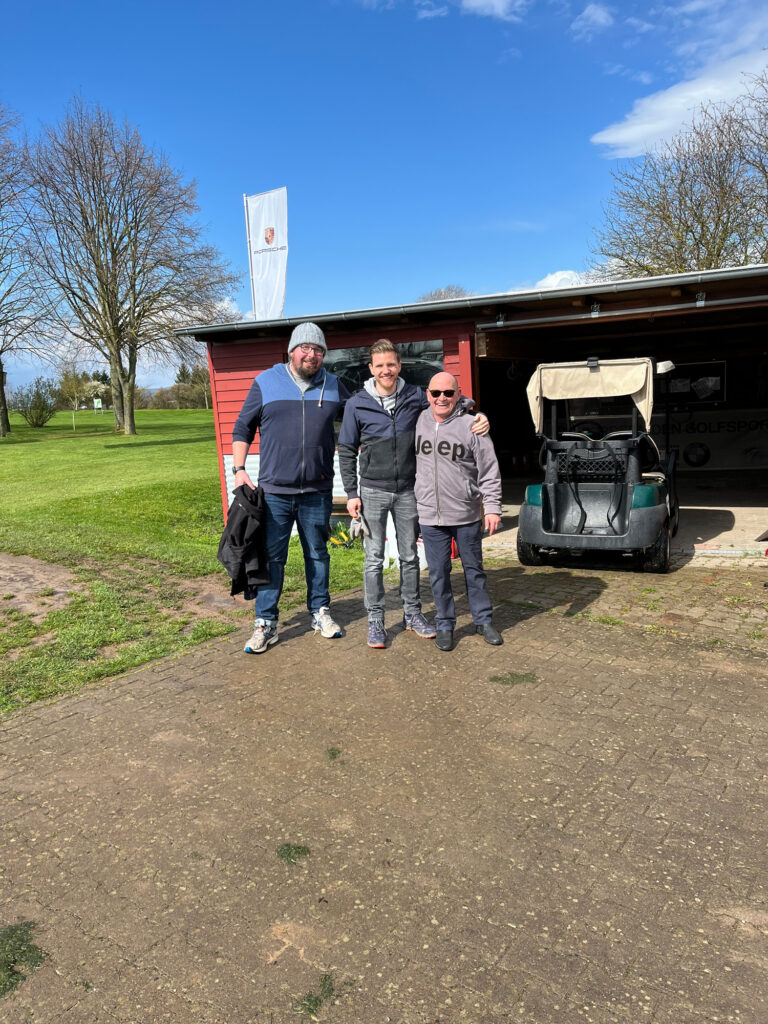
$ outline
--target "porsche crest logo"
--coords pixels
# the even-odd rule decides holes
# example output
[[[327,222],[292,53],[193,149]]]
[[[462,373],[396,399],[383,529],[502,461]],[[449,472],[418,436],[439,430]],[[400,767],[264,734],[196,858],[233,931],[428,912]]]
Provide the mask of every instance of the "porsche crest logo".
[[[264,231],[265,242],[267,246],[272,246],[274,242],[275,236],[275,231],[273,227],[267,227]]]

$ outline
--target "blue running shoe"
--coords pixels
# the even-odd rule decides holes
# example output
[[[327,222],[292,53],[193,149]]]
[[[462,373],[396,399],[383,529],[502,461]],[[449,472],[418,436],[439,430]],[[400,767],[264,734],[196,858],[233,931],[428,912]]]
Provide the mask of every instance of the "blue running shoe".
[[[434,639],[436,636],[436,629],[427,620],[422,613],[418,612],[410,616],[404,615],[404,623],[405,629],[415,632],[418,637],[428,639]]]
[[[377,619],[369,620],[368,637],[368,646],[374,648],[386,648],[386,634],[383,622]]]

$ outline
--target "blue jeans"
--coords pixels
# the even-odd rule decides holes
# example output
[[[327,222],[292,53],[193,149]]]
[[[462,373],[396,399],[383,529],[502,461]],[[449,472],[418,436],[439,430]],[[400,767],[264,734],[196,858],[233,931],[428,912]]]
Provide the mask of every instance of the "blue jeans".
[[[433,596],[436,608],[436,629],[441,630],[454,630],[456,623],[455,604],[450,580],[451,566],[451,539],[455,538],[462,564],[468,599],[473,621],[476,625],[490,624],[492,620],[492,607],[487,588],[486,575],[483,569],[482,552],[483,521],[455,526],[420,526],[426,554]]]
[[[381,489],[363,486],[360,492],[362,512],[371,534],[364,541],[365,560],[364,565],[364,580],[365,602],[369,620],[385,620],[385,592],[383,578],[383,561],[388,513],[392,514],[396,534],[400,569],[400,592],[405,614],[409,617],[421,611],[419,579],[420,574],[417,544],[418,530],[417,508],[413,489],[397,493]]]
[[[269,566],[270,584],[259,587],[255,602],[255,617],[275,626],[279,616],[278,606],[283,587],[284,573],[292,527],[296,523],[304,555],[308,611],[313,612],[330,605],[329,586],[330,557],[327,548],[332,500],[331,492],[294,495],[265,494],[265,517],[264,524],[267,555]]]

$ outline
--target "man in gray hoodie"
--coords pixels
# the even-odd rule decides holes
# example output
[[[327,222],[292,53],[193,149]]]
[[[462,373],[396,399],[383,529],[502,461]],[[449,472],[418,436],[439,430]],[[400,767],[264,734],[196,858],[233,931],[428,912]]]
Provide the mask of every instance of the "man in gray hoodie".
[[[471,420],[459,405],[460,395],[456,378],[442,371],[431,379],[426,393],[430,407],[420,415],[416,428],[416,475],[415,496],[436,610],[436,647],[445,652],[454,647],[455,607],[450,579],[451,565],[451,541],[455,540],[462,563],[470,609],[477,631],[490,645],[500,645],[504,641],[492,624],[492,610],[482,558],[482,537],[484,526],[492,536],[501,523],[501,476],[491,437],[472,434]]]

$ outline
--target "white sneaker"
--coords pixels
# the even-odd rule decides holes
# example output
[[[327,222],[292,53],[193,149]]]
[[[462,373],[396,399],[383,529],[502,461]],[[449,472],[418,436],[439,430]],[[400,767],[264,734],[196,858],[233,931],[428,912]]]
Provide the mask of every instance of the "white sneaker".
[[[324,638],[336,638],[341,636],[342,632],[340,626],[333,620],[328,607],[322,607],[313,613],[312,624],[315,632],[319,631]]]
[[[254,627],[253,634],[244,647],[244,652],[254,654],[263,653],[270,646],[276,643],[279,638],[277,634],[276,626],[271,626],[261,619],[257,619]]]

